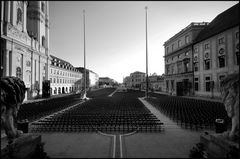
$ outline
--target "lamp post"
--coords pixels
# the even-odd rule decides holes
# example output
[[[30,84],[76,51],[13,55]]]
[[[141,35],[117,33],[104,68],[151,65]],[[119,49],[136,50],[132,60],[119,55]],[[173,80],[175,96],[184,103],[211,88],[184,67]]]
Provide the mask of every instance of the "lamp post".
[[[148,9],[146,5],[145,9],[145,13],[146,23],[146,87],[145,96],[147,99],[149,95],[148,94],[148,89],[149,85],[148,80],[148,48],[147,33],[147,9]]]

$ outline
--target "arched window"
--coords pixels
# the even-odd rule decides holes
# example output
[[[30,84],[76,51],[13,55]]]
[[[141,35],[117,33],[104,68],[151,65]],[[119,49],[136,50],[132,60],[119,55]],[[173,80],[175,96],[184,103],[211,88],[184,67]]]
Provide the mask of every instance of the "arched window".
[[[41,4],[41,9],[44,14],[45,9],[45,5],[43,1]]]
[[[17,67],[16,70],[16,77],[20,78],[21,80],[22,76],[22,71],[20,67]]]
[[[17,14],[17,24],[20,22],[22,22],[22,10],[19,8],[18,7]]]

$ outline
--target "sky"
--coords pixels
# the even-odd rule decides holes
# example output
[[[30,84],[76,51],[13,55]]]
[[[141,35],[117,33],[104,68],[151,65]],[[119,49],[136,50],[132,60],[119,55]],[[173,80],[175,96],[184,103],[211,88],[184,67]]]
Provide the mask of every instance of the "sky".
[[[99,75],[99,77],[109,77],[121,83],[124,77],[128,76],[133,72],[137,71],[146,72],[146,25],[145,6],[148,6],[147,15],[148,71],[149,75],[155,73],[161,76],[164,72],[164,42],[165,42],[192,22],[210,22],[219,14],[238,3],[238,1],[49,1],[50,39],[50,54],[69,62],[75,67],[84,67],[84,45],[83,10],[85,10],[85,30],[86,68],[91,70]]]

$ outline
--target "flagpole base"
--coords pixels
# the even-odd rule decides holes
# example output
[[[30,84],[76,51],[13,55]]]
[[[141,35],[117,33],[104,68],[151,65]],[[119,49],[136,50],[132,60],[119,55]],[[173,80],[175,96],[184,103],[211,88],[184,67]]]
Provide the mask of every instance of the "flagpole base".
[[[81,98],[81,100],[82,100],[86,101],[90,99],[90,98],[87,97],[86,94],[85,92]]]

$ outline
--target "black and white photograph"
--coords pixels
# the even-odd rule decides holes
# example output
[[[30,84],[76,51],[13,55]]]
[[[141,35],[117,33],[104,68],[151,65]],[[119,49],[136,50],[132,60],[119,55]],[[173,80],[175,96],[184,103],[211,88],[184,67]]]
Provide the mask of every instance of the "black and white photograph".
[[[11,159],[92,158],[224,158],[228,159],[240,158],[239,141],[239,1],[231,1],[1,1],[1,50],[0,57],[1,129],[1,159]]]

